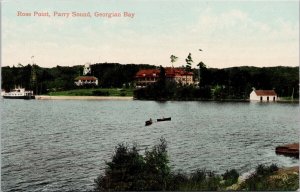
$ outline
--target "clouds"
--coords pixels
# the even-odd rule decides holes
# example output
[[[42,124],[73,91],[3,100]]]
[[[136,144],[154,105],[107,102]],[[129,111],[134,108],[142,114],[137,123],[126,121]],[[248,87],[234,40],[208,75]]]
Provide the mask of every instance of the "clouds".
[[[188,36],[189,38],[185,41],[201,43],[209,49],[202,57],[208,64],[209,66],[222,67],[249,65],[260,66],[289,65],[296,66],[299,60],[297,52],[299,51],[299,29],[298,22],[294,23],[282,19],[278,19],[268,23],[251,17],[251,15],[243,11],[235,9],[229,10],[226,12],[216,13],[208,7],[200,16],[193,29]]]
[[[26,63],[30,55],[36,55],[36,59],[39,65],[46,66],[82,64],[88,61],[93,62],[145,63],[165,66],[170,65],[169,56],[173,53],[180,58],[175,65],[182,65],[187,54],[191,52],[194,58],[195,63],[202,61],[211,67],[225,67],[246,65],[263,66],[288,65],[294,66],[299,64],[299,26],[298,15],[294,14],[284,15],[278,15],[273,12],[272,17],[266,16],[273,7],[279,7],[275,2],[265,7],[258,3],[251,3],[252,9],[248,9],[248,4],[232,2],[225,4],[218,2],[203,3],[196,1],[191,1],[187,4],[180,1],[168,2],[164,2],[158,10],[156,2],[141,2],[137,3],[135,7],[131,6],[130,11],[137,13],[135,18],[130,20],[122,18],[104,19],[95,18],[85,19],[70,19],[48,18],[41,19],[31,18],[21,19],[11,15],[16,11],[18,7],[10,7],[3,17],[3,56],[6,65],[15,65],[19,62]],[[106,8],[104,1],[93,2],[108,11],[130,9],[124,5],[120,6],[108,4]],[[61,4],[57,1],[53,4],[62,5],[61,10],[72,11],[68,6],[68,1]],[[91,11],[96,9],[81,3],[82,10]],[[197,52],[200,47],[204,52]]]

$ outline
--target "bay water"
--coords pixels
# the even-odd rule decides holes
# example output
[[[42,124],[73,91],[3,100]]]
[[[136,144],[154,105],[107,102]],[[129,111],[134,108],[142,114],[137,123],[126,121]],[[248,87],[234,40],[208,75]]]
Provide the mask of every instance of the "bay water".
[[[281,167],[298,165],[299,161],[296,159],[275,154],[275,147],[279,145],[298,142],[299,138],[299,104],[285,103],[235,102],[185,102],[170,101],[166,102],[144,101],[118,101],[108,100],[104,101],[72,100],[1,100],[1,184],[3,192],[22,191],[28,192],[43,191],[87,191],[93,189],[94,178],[103,173],[105,168],[105,161],[110,161],[116,146],[121,143],[131,145],[136,142],[142,154],[145,149],[158,144],[161,137],[165,138],[168,144],[168,151],[171,169],[188,173],[203,168],[221,174],[230,169],[237,169],[241,174],[253,170],[259,163],[268,165],[275,163]],[[151,118],[155,120],[164,117],[172,117],[172,121],[155,122],[150,126],[145,126],[145,121]]]

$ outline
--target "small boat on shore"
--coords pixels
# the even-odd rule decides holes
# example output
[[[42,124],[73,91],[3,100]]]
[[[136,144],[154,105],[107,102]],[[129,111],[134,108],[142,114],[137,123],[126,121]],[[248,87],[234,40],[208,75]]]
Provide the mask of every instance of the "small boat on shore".
[[[165,118],[157,119],[158,122],[163,121],[171,121],[171,117],[169,117]]]
[[[151,117],[149,121],[148,119],[145,123],[145,126],[148,126],[152,124],[153,123]]]
[[[16,88],[10,91],[11,92],[6,92],[3,94],[3,98],[8,99],[35,99],[35,95],[34,97],[33,91],[26,91],[25,88],[21,88],[19,87],[17,88]]]

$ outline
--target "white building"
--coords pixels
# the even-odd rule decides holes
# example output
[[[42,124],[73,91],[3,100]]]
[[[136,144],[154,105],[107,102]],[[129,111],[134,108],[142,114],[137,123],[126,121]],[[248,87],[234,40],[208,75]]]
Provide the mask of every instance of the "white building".
[[[91,68],[90,63],[87,63],[84,65],[83,76],[79,76],[75,78],[75,82],[74,83],[78,86],[82,86],[89,85],[98,86],[98,78],[97,78],[93,76],[88,76],[88,74],[91,74]]]
[[[253,90],[250,94],[250,101],[277,101],[278,98],[277,95],[274,90]]]
[[[92,85],[98,86],[98,78],[97,78],[93,76],[80,76],[76,78],[75,79],[75,83],[77,86]]]

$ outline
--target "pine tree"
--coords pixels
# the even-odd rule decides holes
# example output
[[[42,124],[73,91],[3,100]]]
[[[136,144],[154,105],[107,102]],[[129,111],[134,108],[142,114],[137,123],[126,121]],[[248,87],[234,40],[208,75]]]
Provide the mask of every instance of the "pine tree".
[[[186,69],[186,85],[187,83],[187,76],[189,71],[190,73],[192,66],[193,61],[192,58],[191,53],[189,53],[189,54],[185,60],[186,62],[185,71]]]

